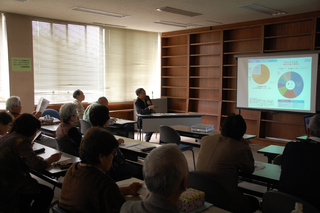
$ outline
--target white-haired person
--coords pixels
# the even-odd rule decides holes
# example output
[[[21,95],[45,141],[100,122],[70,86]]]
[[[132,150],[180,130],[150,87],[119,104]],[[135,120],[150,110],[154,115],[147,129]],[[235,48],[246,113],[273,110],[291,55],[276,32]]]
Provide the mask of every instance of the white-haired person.
[[[143,169],[144,180],[149,192],[149,196],[143,201],[131,201],[124,203],[119,213],[164,213],[162,212],[171,213],[178,213],[180,212],[177,206],[181,193],[185,191],[188,184],[189,176],[189,172],[187,162],[185,157],[182,153],[177,145],[170,144],[164,145],[153,150],[147,157],[144,162]]]
[[[60,123],[56,131],[56,137],[65,141],[71,142],[73,146],[77,149],[79,148],[81,141],[82,136],[78,129],[74,126],[73,125],[76,120],[77,122],[77,115],[76,108],[77,110],[77,105],[73,103],[67,103],[63,105],[62,105],[59,111],[60,117],[62,119],[62,123]]]
[[[20,97],[16,96],[12,96],[6,100],[6,108],[11,114],[15,118],[16,118],[21,114],[22,106],[22,105]],[[34,111],[32,113],[35,117],[39,119],[43,113]]]

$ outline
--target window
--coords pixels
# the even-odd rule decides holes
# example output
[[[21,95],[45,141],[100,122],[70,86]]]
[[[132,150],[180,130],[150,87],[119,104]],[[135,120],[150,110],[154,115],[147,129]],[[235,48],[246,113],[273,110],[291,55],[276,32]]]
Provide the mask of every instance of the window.
[[[35,104],[37,104],[40,97],[44,97],[52,103],[60,103],[69,102],[73,100],[72,94],[74,90],[79,89],[83,90],[86,96],[86,101],[91,102],[95,101],[101,96],[106,96],[110,102],[117,102],[132,101],[136,98],[135,91],[138,87],[144,87],[149,95],[155,97],[160,97],[160,82],[159,33],[154,33],[124,29],[110,28],[105,29],[101,27],[66,23],[56,23],[49,21],[33,21],[34,74],[35,84]]]
[[[0,109],[5,109],[5,103],[6,99],[9,97],[9,79],[8,60],[8,54],[7,41],[6,32],[5,17],[3,13],[0,13]]]
[[[73,101],[72,95],[75,89],[80,89],[84,91],[86,96],[86,101],[94,101],[103,95],[104,83],[104,68],[103,29],[100,27],[69,24],[52,23],[48,22],[33,21],[33,38],[34,60],[35,99],[36,105],[41,97],[48,99],[52,103],[61,103]]]

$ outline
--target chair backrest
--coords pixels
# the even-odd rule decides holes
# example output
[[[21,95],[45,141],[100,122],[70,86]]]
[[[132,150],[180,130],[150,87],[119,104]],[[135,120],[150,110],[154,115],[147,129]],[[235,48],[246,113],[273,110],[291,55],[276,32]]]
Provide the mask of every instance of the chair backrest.
[[[81,134],[86,134],[84,133],[88,130],[87,129],[91,127],[91,124],[88,122],[82,119],[79,119],[80,125],[80,130]]]
[[[56,142],[57,150],[62,151],[69,154],[76,156],[79,156],[78,151],[78,147],[77,149],[76,144],[72,144],[72,142],[63,140],[58,138],[55,138]]]
[[[282,154],[281,154],[279,155],[278,155],[274,158],[273,163],[273,164],[278,165],[280,166],[282,161]]]
[[[177,143],[175,144],[179,145],[181,140],[179,133],[177,131],[170,127],[169,126],[161,125],[160,128],[160,144],[163,143]]]
[[[48,146],[52,148],[56,149],[56,140],[52,137],[45,135],[42,134],[41,137],[40,141],[37,141],[37,142],[46,146]]]
[[[190,171],[189,173],[189,177],[188,188],[192,188],[205,192],[205,201],[211,203],[215,206],[228,211],[230,210],[230,197],[227,192],[221,184],[217,182],[214,178],[208,175],[201,172],[195,171]]]
[[[289,194],[283,192],[275,191],[269,191],[264,194],[263,198],[262,209],[262,213],[277,213],[290,212],[295,209],[295,202],[299,202],[303,204],[303,212],[305,212],[320,213],[317,209],[307,202],[299,198]]]
[[[58,204],[57,204],[55,205],[54,205],[52,209],[53,211],[53,213],[69,213],[65,211],[58,206]]]
[[[52,117],[54,117],[58,119],[60,119],[60,117],[59,112],[53,109],[45,109],[42,115],[42,116],[49,115]]]

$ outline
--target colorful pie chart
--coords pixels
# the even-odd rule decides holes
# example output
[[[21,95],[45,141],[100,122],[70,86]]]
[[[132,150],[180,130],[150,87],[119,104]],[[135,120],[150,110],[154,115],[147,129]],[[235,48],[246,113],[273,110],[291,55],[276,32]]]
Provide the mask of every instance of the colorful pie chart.
[[[257,65],[253,68],[252,73],[252,77],[254,81],[258,84],[264,84],[268,81],[270,76],[270,72],[267,66],[266,66],[262,64],[258,64],[260,65]]]
[[[286,72],[279,78],[278,85],[278,89],[281,95],[287,98],[294,98],[300,95],[303,90],[303,80],[301,76],[298,73],[294,72]]]

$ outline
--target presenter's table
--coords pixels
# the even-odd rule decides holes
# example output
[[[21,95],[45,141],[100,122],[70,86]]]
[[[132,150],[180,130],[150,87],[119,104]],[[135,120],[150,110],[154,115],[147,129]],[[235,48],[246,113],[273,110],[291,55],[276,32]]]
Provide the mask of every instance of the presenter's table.
[[[196,113],[152,113],[154,114],[149,114],[145,115],[137,114],[138,121],[141,120],[142,125],[142,129],[140,129],[139,128],[140,134],[140,141],[142,137],[142,131],[143,129],[143,132],[159,132],[159,129],[161,125],[171,126],[175,125],[179,125],[183,124],[187,126],[190,126],[201,123],[201,116],[204,116],[204,114]]]
[[[265,155],[268,159],[268,163],[272,163],[272,162],[276,156],[277,156],[283,153],[285,147],[283,146],[274,145],[270,145],[268,146],[263,148],[257,151],[257,153],[260,153]]]
[[[50,167],[43,171],[39,172],[32,169],[30,169],[30,173],[42,179],[59,188],[61,188],[63,184],[54,178],[57,178],[65,175],[68,169],[62,169],[54,163],[50,166]],[[41,157],[45,159],[49,158],[52,154],[59,153],[61,152],[57,150],[52,148],[38,143],[34,143],[33,148],[33,150],[37,150],[43,148],[45,149],[44,153],[41,153],[37,155]],[[69,161],[73,163],[81,161],[80,160],[80,158],[69,154],[65,153],[62,152],[62,157],[67,158],[68,158]]]
[[[189,137],[197,139],[200,139],[205,136],[208,136],[216,134],[220,134],[220,131],[216,130],[212,130],[207,132],[191,131],[191,127],[190,126],[180,125],[172,125],[174,126],[170,126],[174,129],[181,135],[179,136]],[[201,143],[200,141],[194,142],[185,142],[181,141],[181,144],[185,144],[194,146],[195,147],[200,147]],[[246,134],[244,135],[244,139],[248,140],[251,139],[256,138],[256,135],[252,135]]]

